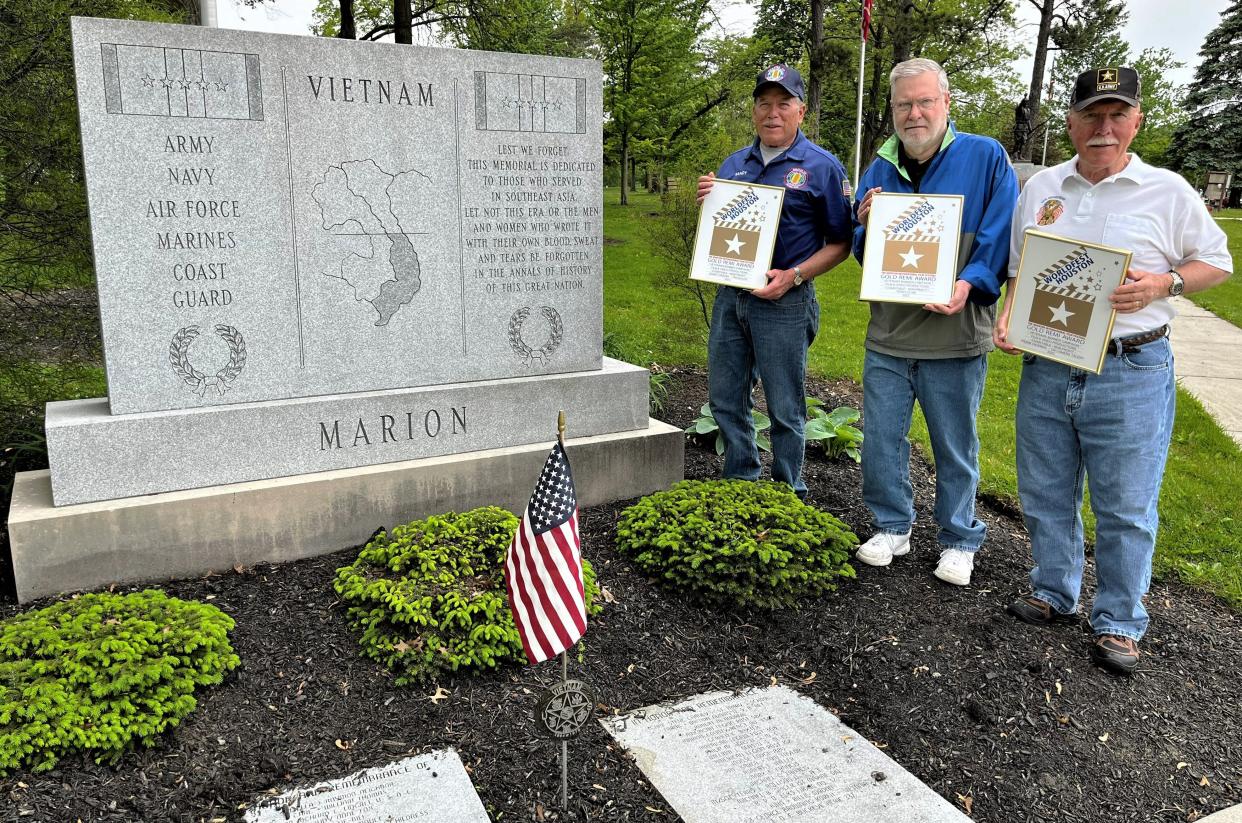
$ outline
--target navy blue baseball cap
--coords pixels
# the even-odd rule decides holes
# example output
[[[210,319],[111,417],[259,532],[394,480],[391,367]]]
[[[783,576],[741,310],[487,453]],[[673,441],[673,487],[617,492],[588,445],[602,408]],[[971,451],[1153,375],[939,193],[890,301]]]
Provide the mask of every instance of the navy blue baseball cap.
[[[756,85],[752,96],[757,98],[768,85],[778,85],[795,97],[801,100],[805,100],[804,84],[800,73],[794,68],[785,64],[778,64],[760,72],[757,76]]]

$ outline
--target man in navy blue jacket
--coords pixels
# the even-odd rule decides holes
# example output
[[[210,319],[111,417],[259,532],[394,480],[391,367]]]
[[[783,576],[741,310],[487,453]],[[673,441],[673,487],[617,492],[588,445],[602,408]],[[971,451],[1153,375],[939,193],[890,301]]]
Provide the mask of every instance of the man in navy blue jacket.
[[[766,285],[753,291],[720,285],[715,298],[708,347],[710,405],[725,440],[724,477],[757,480],[761,468],[751,417],[754,375],[762,382],[772,426],[773,479],[789,484],[803,498],[807,490],[800,474],[804,455],[804,382],[807,351],[817,332],[819,310],[811,280],[840,263],[849,254],[852,223],[849,187],[842,164],[833,155],[808,140],[799,129],[806,111],[802,78],[795,68],[780,64],[758,73],[751,116],[758,136],[752,144],[728,156],[716,174],[698,178],[698,199],[701,204],[716,178],[785,187],[772,264]]]
[[[996,301],[1007,276],[1009,231],[1018,189],[1014,171],[1002,146],[991,138],[957,132],[949,121],[950,96],[947,75],[936,62],[918,57],[896,65],[890,74],[894,132],[860,179],[853,253],[861,260],[872,197],[878,192],[956,194],[964,196],[957,280],[950,303],[921,305],[872,302],[863,374],[865,437],[862,459],[863,497],[873,515],[876,534],[857,551],[858,561],[880,567],[909,552],[914,511],[909,472],[909,428],[916,399],[927,422],[936,465],[935,516],[941,553],[935,576],[948,583],[967,586],[987,527],[975,518],[974,505],[978,479],[978,441],[975,422],[983,390]]]

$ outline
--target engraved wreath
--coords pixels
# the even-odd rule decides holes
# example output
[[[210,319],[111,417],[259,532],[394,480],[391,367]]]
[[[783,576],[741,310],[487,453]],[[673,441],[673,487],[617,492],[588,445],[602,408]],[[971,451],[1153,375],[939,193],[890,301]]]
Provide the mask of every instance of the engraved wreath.
[[[526,365],[530,366],[535,361],[543,365],[560,344],[563,336],[563,327],[559,313],[552,307],[542,306],[539,311],[548,322],[550,329],[548,338],[537,348],[533,349],[523,338],[523,326],[533,310],[529,307],[519,308],[511,317],[508,331],[510,344],[516,353],[523,357]]]
[[[198,397],[204,397],[208,388],[215,388],[218,395],[223,395],[245,366],[247,355],[244,338],[236,328],[222,324],[214,326],[214,331],[229,347],[230,356],[228,362],[210,377],[196,368],[189,360],[188,351],[192,343],[202,333],[197,325],[180,329],[172,338],[169,351],[169,360],[175,374],[193,388]]]

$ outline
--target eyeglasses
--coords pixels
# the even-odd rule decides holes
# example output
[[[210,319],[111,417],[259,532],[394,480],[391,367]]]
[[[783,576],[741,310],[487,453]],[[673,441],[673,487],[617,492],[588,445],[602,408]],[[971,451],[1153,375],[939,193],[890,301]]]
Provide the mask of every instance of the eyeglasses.
[[[913,107],[917,106],[920,110],[925,112],[933,109],[940,102],[941,98],[929,97],[910,102],[902,102],[894,105],[894,110],[900,114],[907,115],[912,111]]]

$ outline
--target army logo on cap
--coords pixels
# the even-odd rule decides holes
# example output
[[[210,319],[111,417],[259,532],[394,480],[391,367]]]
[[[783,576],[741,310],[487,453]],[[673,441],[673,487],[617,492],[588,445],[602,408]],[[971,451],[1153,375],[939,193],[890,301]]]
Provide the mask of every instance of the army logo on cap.
[[[778,65],[772,67],[766,72],[765,77],[766,80],[776,82],[785,77],[786,71],[783,66]]]
[[[1096,85],[1096,91],[1113,91],[1119,89],[1119,73],[1117,68],[1105,68],[1097,70]]]

